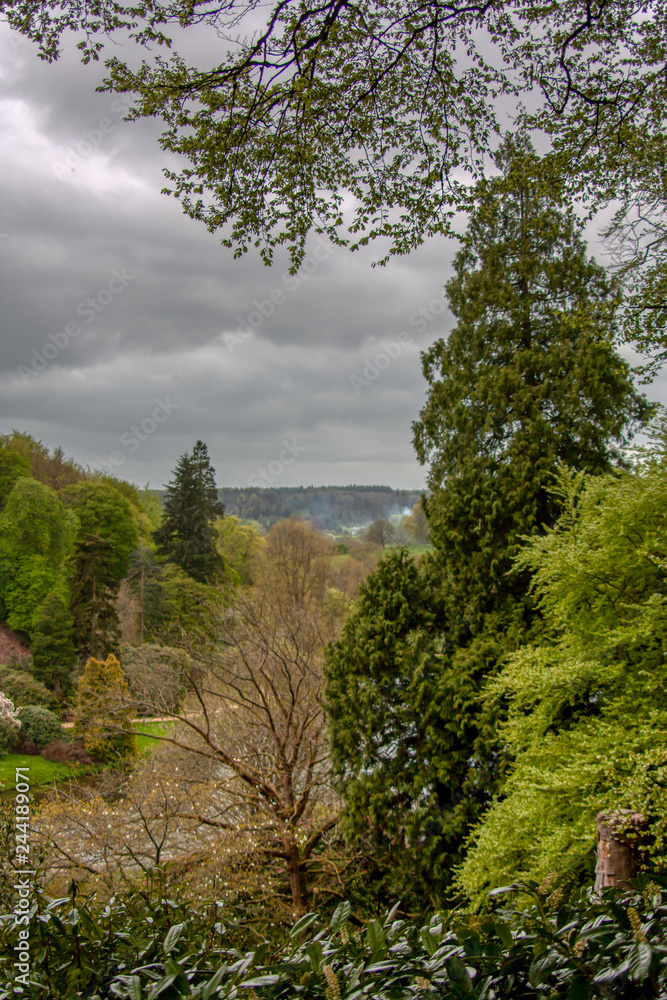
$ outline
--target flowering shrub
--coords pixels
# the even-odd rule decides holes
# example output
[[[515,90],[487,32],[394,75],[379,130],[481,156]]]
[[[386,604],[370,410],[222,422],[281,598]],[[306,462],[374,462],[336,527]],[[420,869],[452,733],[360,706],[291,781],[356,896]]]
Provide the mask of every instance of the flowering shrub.
[[[0,755],[4,755],[8,753],[16,743],[21,726],[16,710],[12,701],[0,691]]]

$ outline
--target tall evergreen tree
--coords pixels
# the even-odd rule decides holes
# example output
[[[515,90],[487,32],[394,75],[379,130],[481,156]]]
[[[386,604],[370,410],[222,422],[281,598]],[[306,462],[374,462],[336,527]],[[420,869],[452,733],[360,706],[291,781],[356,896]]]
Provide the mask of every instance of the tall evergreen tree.
[[[185,453],[180,457],[171,483],[167,486],[162,525],[153,533],[159,555],[179,566],[198,582],[212,583],[224,576],[225,562],[216,547],[215,519],[224,515],[224,507],[218,499],[214,471],[211,466],[206,445],[201,441],[197,441],[191,454]]]
[[[119,620],[114,601],[118,593],[119,581],[113,569],[115,553],[112,541],[97,534],[86,533],[76,547],[74,572],[71,583],[71,602],[74,627],[75,644],[78,651],[91,656],[104,656],[117,647],[119,640]]]
[[[445,291],[457,324],[447,339],[437,340],[423,356],[423,370],[429,386],[427,402],[413,428],[419,462],[430,465],[426,511],[434,544],[448,566],[448,578],[472,625],[508,596],[512,599],[525,592],[525,577],[507,577],[524,535],[533,534],[554,521],[559,511],[548,487],[558,463],[599,475],[621,462],[621,448],[650,414],[649,403],[633,389],[630,369],[613,348],[617,291],[602,267],[587,255],[580,224],[571,209],[562,205],[552,177],[541,172],[540,163],[528,140],[520,135],[506,141],[496,159],[502,174],[479,185],[476,207]]]
[[[503,778],[504,760],[495,739],[495,720],[485,704],[484,682],[508,654],[541,627],[528,591],[529,575],[513,572],[513,560],[525,535],[536,534],[555,521],[559,509],[548,489],[559,463],[604,474],[621,461],[623,443],[651,410],[633,388],[630,371],[613,349],[615,291],[601,267],[587,256],[579,223],[540,174],[539,161],[526,139],[519,137],[506,143],[497,157],[501,175],[482,184],[447,293],[457,324],[447,340],[439,340],[424,354],[424,372],[429,384],[428,399],[413,432],[419,461],[431,464],[425,505],[435,551],[426,577],[417,583],[393,561],[371,578],[342,638],[331,654],[327,692],[333,750],[352,834],[373,833],[392,863],[403,854],[405,885],[415,889],[418,878],[435,903],[442,901],[453,866],[461,861],[467,834]],[[425,649],[420,613],[434,605],[433,572],[438,573],[439,643],[431,636]],[[392,694],[395,731],[386,729],[387,691]],[[387,643],[400,632],[400,648]],[[417,853],[429,863],[414,864]]]
[[[76,656],[74,644],[74,624],[72,615],[66,601],[56,590],[47,596],[40,609],[31,637],[32,672],[37,679],[53,690],[57,697],[65,697],[72,691],[72,670],[76,663]]]

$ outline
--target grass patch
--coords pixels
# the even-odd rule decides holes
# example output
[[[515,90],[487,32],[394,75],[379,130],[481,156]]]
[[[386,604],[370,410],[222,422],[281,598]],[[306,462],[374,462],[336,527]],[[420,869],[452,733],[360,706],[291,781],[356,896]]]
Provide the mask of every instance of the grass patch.
[[[136,730],[140,730],[142,734],[147,734],[154,733],[158,735],[167,735],[169,723],[161,722],[147,722],[135,721],[133,724]],[[137,747],[140,754],[146,754],[160,742],[156,738],[149,735],[138,735],[136,737]]]
[[[10,754],[0,759],[0,791],[12,790],[15,786],[15,772],[17,767],[28,768],[30,785],[34,786],[48,783],[66,778],[76,777],[89,772],[92,768],[85,765],[72,766],[67,763],[48,761],[37,755],[28,755]]]

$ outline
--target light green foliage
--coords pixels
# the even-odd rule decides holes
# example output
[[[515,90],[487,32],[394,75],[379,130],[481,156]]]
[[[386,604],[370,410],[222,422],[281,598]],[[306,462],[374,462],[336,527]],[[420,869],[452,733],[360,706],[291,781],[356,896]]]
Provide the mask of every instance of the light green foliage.
[[[550,642],[518,651],[489,687],[489,697],[509,703],[509,715],[501,733],[516,761],[501,796],[481,824],[460,875],[460,884],[473,897],[517,874],[539,878],[551,871],[578,871],[591,866],[596,833],[595,814],[602,809],[630,808],[643,813],[649,821],[654,863],[664,864],[667,854],[667,674],[664,657],[667,616],[666,562],[667,558],[667,465],[655,458],[629,473],[595,479],[563,472],[558,483],[565,511],[554,528],[530,543],[519,559],[522,566],[531,571]]]
[[[0,515],[0,552],[3,556],[1,595],[6,621],[11,627],[31,635],[40,607],[49,593],[55,590],[65,596],[67,589],[68,560],[73,550],[75,532],[77,527],[76,517],[64,507],[55,491],[42,483],[32,479],[23,478],[17,481],[7,499]]]
[[[11,627],[32,636],[42,605],[49,594],[55,591],[62,596],[68,591],[64,568],[60,570],[56,569],[43,556],[34,555],[16,559],[12,567],[11,582],[6,584],[3,596],[6,622]]]
[[[21,722],[21,736],[35,743],[39,750],[62,738],[62,730],[60,722],[54,713],[43,707],[31,705],[18,708],[17,715]]]
[[[95,759],[122,764],[137,753],[134,733],[121,731],[131,729],[128,705],[130,698],[128,683],[118,659],[111,653],[104,662],[91,657],[88,661],[78,683],[77,698],[74,721],[74,736],[82,740],[86,749]]]
[[[26,670],[16,669],[5,666],[0,666],[0,691],[4,692],[13,702],[17,706],[35,705],[51,709],[54,705],[54,696],[42,683]]]
[[[258,558],[263,550],[265,545],[262,534],[255,525],[243,523],[240,518],[226,514],[225,517],[217,520],[214,524],[218,534],[218,549],[225,559],[228,567],[233,573],[237,574],[238,582],[243,586],[252,585],[255,581]]]
[[[72,550],[76,520],[65,508],[54,490],[33,479],[19,479],[7,498],[0,519],[0,542],[9,560],[29,556],[41,556],[51,567],[60,567]]]
[[[0,437],[0,510],[18,479],[30,477],[30,463],[25,457],[11,448]]]
[[[77,539],[79,543],[88,535],[94,535],[109,542],[106,559],[108,574],[120,584],[127,571],[130,555],[138,545],[138,534],[132,504],[118,487],[129,484],[90,481],[79,483],[62,491],[63,500],[77,516],[79,527]]]
[[[165,614],[161,634],[168,645],[177,646],[186,641],[201,647],[206,647],[216,643],[219,627],[218,617],[221,604],[221,595],[216,589],[195,581],[181,568],[168,562],[162,568],[161,591],[165,606]]]

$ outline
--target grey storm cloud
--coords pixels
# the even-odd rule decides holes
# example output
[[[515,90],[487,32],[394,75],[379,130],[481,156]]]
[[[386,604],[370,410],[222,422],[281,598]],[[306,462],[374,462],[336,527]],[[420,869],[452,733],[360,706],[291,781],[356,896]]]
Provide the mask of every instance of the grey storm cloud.
[[[442,295],[456,248],[452,241],[436,240],[385,268],[370,268],[378,248],[351,254],[313,236],[302,272],[290,277],[285,254],[269,269],[250,253],[237,261],[204,227],[185,217],[176,201],[160,194],[163,168],[173,163],[158,146],[159,127],[153,122],[125,123],[119,97],[94,91],[104,75],[101,67],[82,67],[70,52],[52,67],[39,62],[30,44],[0,28],[0,288],[2,305],[0,369],[0,432],[19,427],[95,467],[106,467],[137,483],[166,483],[179,455],[200,437],[207,442],[220,485],[244,485],[289,445],[297,453],[275,485],[369,483],[419,489],[426,477],[411,448],[411,426],[426,398],[419,353],[453,325]],[[215,39],[193,32],[186,43],[210,62],[219,51]]]

